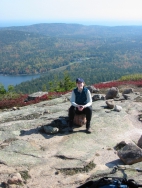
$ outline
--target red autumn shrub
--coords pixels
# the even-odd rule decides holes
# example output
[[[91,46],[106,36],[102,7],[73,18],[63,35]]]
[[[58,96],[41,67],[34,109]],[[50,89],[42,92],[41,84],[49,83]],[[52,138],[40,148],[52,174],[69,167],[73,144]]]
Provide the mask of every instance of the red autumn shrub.
[[[139,81],[118,81],[106,82],[95,84],[94,85],[95,88],[101,89],[106,88],[117,87],[121,85],[134,85],[138,87],[142,87],[142,80],[137,80]]]
[[[41,96],[43,97],[38,97],[34,100],[28,101],[29,102],[24,102],[25,100],[28,96],[28,94],[20,95],[16,98],[12,99],[6,99],[0,100],[0,109],[11,108],[15,106],[16,107],[20,107],[38,103],[42,101],[50,100],[61,96],[62,95],[63,95],[69,92],[70,91],[65,91],[67,92],[50,92],[46,95]],[[102,89],[114,87],[117,87],[121,85],[134,85],[138,87],[142,87],[142,80],[137,80],[139,81],[118,81],[106,82],[95,84],[94,85],[95,88]]]
[[[49,93],[47,96],[46,94],[41,97],[34,98],[36,99],[34,100],[33,100],[25,102],[25,100],[28,96],[28,94],[20,95],[16,98],[12,99],[6,99],[0,100],[0,109],[10,108],[15,107],[19,107],[26,106],[31,104],[35,104],[40,102],[43,101],[48,100],[59,97],[60,96],[65,94],[66,93],[68,92],[49,92]]]

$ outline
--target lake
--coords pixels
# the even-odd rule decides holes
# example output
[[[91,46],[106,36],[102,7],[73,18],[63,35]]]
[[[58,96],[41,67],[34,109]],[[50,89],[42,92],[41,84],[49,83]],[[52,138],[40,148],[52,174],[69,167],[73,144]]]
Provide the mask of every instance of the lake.
[[[21,83],[22,82],[29,81],[36,78],[40,77],[40,75],[19,75],[15,76],[9,75],[0,75],[0,83],[5,87],[3,88],[7,89],[9,85],[13,85],[14,86]]]

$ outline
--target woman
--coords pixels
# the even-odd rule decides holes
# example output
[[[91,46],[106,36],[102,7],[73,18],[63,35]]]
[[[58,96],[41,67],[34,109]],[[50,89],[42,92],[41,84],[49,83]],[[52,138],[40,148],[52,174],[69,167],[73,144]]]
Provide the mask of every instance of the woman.
[[[92,98],[89,90],[85,87],[84,88],[85,83],[83,79],[81,78],[77,78],[76,81],[77,88],[75,88],[72,92],[70,101],[71,103],[71,107],[69,109],[69,131],[72,132],[73,132],[73,121],[75,113],[78,114],[86,114],[86,121],[87,119],[86,126],[86,131],[87,133],[91,133],[90,124],[91,119],[92,115]]]

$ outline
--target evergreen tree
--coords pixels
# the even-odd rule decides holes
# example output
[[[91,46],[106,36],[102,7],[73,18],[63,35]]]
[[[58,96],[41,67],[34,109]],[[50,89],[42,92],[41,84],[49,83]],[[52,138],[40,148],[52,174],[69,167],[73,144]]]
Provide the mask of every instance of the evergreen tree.
[[[49,90],[52,91],[60,92],[64,91],[62,92],[67,91],[68,91],[72,90],[75,86],[75,82],[71,81],[69,74],[66,72],[64,72],[64,76],[63,80],[58,81],[58,77],[57,76],[54,80],[54,82],[49,82],[50,88]]]
[[[0,83],[0,94],[5,94],[6,92],[6,91],[3,85]]]

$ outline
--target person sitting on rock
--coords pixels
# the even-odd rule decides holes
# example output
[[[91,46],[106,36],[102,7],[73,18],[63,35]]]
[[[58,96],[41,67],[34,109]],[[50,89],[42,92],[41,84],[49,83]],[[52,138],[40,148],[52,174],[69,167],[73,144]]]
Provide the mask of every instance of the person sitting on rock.
[[[87,133],[91,133],[90,123],[92,115],[92,99],[90,91],[85,87],[84,88],[85,83],[83,79],[81,78],[77,78],[76,81],[77,88],[75,88],[72,92],[70,101],[71,103],[71,107],[69,109],[69,132],[73,132],[73,121],[75,113],[78,114],[85,114],[86,116],[86,121],[87,119],[86,126],[86,131]]]

